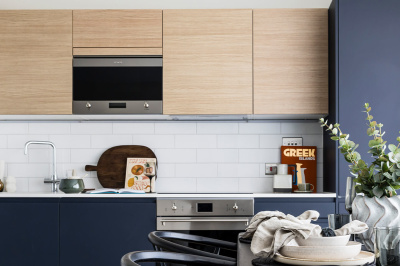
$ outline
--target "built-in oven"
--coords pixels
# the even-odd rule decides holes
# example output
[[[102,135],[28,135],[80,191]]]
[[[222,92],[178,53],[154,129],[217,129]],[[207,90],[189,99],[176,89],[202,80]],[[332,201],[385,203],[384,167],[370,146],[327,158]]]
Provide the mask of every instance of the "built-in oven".
[[[237,242],[237,235],[245,230],[254,214],[254,198],[163,198],[157,198],[157,230],[166,231],[172,231],[204,236],[233,242]],[[227,251],[221,251],[221,255],[234,256]]]
[[[162,84],[162,57],[75,57],[73,60],[73,114],[162,114],[162,101],[163,97]]]

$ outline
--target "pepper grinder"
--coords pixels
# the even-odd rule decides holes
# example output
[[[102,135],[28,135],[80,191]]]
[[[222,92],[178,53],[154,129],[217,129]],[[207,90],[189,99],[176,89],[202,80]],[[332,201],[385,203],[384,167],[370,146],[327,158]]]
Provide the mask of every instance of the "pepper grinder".
[[[3,176],[4,178],[5,162],[2,160],[0,160],[0,192],[3,192],[4,188],[4,183],[2,181]]]

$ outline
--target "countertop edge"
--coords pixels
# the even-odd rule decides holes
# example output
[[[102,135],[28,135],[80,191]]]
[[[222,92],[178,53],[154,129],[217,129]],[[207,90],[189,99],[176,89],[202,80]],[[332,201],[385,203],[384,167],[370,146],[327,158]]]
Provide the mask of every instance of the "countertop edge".
[[[1,192],[0,194],[0,198],[184,198],[188,197],[193,198],[336,198],[336,193],[306,193],[302,194],[294,193],[228,193],[184,193],[186,194],[178,193],[156,193],[134,194],[72,194],[44,192],[40,192],[36,193],[28,192],[13,193]]]

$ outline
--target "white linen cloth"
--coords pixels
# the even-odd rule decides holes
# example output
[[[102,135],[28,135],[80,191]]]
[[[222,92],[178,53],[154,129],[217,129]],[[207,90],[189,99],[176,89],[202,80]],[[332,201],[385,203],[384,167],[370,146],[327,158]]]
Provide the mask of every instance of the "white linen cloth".
[[[339,229],[334,230],[336,236],[342,236],[352,234],[359,234],[364,232],[368,230],[369,226],[365,223],[357,220],[354,220],[347,224],[346,224]]]
[[[320,236],[321,226],[309,223],[318,219],[319,215],[318,211],[309,210],[297,217],[290,215],[291,214],[286,215],[278,211],[265,211],[257,213],[252,219],[242,238],[252,238],[251,246],[251,250],[256,257],[273,257],[278,250],[296,237],[308,238],[310,236]]]

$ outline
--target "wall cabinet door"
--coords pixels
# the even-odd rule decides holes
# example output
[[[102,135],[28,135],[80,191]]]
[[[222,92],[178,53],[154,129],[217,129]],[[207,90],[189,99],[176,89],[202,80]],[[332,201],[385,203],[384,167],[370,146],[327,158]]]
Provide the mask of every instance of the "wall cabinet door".
[[[136,50],[127,48],[162,48],[162,10],[73,10],[73,39],[74,53],[82,51],[89,51],[98,48],[107,48],[107,53],[113,53],[112,48],[123,48],[124,53],[130,53]],[[151,55],[153,50],[161,53],[161,49],[152,50],[147,49]],[[103,54],[102,49],[97,49],[99,53]],[[85,49],[77,49],[74,47],[87,48]]]
[[[54,10],[31,10],[15,11],[1,10],[0,16],[0,114],[72,114],[72,11]]]
[[[163,70],[164,114],[252,114],[252,10],[163,10]]]
[[[267,9],[259,10],[255,9],[253,13],[254,57],[254,114],[328,114],[328,9]]]
[[[55,266],[59,265],[59,214],[58,203],[59,199],[38,199],[32,198],[28,199],[8,198],[0,198],[0,214],[1,212],[0,225],[1,234],[0,243],[0,264],[6,266],[36,265],[45,266]]]
[[[128,252],[143,250],[153,250],[152,244],[148,241],[147,236],[150,232],[156,230],[156,206],[155,199],[119,199],[115,198],[109,199],[102,199],[62,198],[60,205],[60,266],[85,266],[89,265],[104,266],[119,266],[121,257]]]

